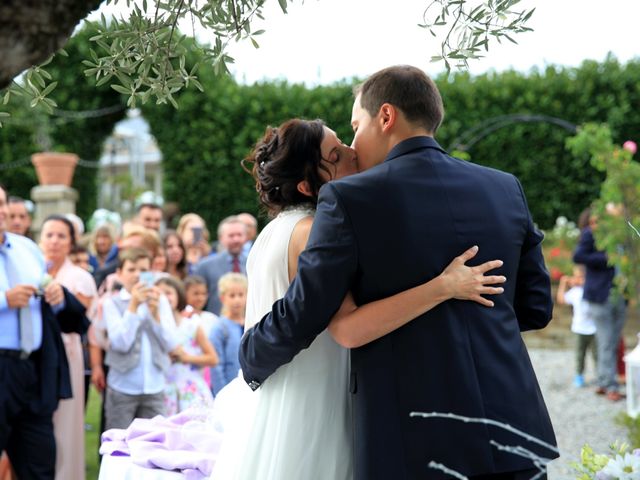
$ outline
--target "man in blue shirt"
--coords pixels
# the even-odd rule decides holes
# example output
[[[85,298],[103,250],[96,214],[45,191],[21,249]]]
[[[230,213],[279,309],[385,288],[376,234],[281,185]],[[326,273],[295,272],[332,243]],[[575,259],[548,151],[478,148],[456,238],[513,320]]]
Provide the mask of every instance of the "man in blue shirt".
[[[61,331],[84,333],[88,325],[82,305],[58,283],[47,278],[44,258],[35,243],[27,238],[7,232],[9,213],[6,189],[0,185],[0,451],[5,450],[19,479],[53,479],[55,472],[56,447],[53,433],[52,416],[60,398],[72,397],[67,360],[60,335]]]

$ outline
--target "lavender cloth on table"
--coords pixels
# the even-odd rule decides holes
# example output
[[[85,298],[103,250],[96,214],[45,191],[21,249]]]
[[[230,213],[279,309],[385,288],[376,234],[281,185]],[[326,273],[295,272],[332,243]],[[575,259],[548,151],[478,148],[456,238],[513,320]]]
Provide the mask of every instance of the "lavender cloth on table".
[[[151,419],[135,419],[127,429],[112,429],[103,433],[101,440],[100,455],[130,456],[133,463],[142,467],[182,472],[188,480],[199,480],[207,477],[211,474],[222,440],[222,434],[213,428],[204,409],[200,408],[191,408],[170,417],[157,416]]]

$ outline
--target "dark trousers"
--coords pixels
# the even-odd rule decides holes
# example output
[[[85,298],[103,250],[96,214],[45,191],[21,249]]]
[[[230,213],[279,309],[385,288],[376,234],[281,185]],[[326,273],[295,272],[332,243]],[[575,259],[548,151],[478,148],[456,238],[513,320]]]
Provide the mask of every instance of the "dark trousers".
[[[534,477],[537,480],[547,480],[546,470],[543,475],[536,477],[541,472],[537,469],[528,469],[519,471],[481,475],[468,477],[469,480],[532,480]]]
[[[580,375],[584,375],[586,354],[590,347],[594,361],[597,366],[597,348],[595,334],[591,335],[576,334],[576,373]]]
[[[34,410],[31,406],[39,399],[39,380],[35,365],[31,359],[22,359],[0,355],[0,451],[5,450],[17,475],[20,480],[43,479],[53,479],[55,475],[56,447],[53,431],[52,414],[43,414]]]

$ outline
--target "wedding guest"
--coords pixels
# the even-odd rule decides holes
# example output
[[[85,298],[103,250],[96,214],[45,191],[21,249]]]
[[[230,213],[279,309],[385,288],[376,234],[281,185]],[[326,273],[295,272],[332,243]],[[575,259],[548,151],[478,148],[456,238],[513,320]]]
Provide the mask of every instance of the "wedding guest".
[[[157,250],[155,255],[152,260],[151,270],[156,273],[167,273],[168,264],[167,255],[164,246],[161,244]]]
[[[96,272],[110,262],[117,261],[118,247],[116,244],[116,238],[115,229],[109,224],[105,224],[96,228],[92,233],[89,245],[89,250],[91,254],[90,263],[94,272]]]
[[[246,237],[246,226],[235,216],[230,216],[221,221],[218,227],[218,239],[222,249],[216,256],[204,259],[199,262],[194,269],[194,273],[203,277],[206,281],[209,294],[206,310],[218,315],[221,309],[221,305],[217,289],[219,279],[226,273],[232,272],[246,274],[246,264],[247,256],[243,251],[243,247]]]
[[[575,265],[572,276],[561,276],[556,299],[559,304],[568,305],[572,306],[573,312],[571,330],[576,335],[576,374],[574,378],[574,386],[582,388],[585,384],[584,375],[585,359],[587,350],[591,349],[594,360],[597,364],[597,354],[595,342],[595,336],[596,328],[594,322],[589,316],[585,314],[586,303],[583,299],[585,272],[584,266]]]
[[[136,223],[137,223],[145,228],[159,232],[162,224],[162,208],[158,205],[154,203],[143,203],[137,208]]]
[[[172,276],[181,280],[184,280],[188,274],[188,267],[186,257],[186,251],[181,238],[176,231],[171,230],[166,233],[164,237],[163,242],[167,258],[167,272]]]
[[[257,220],[254,216],[249,213],[244,212],[237,215],[242,223],[244,223],[246,228],[246,240],[243,247],[243,251],[247,256],[250,250],[257,235],[258,224]]]
[[[52,417],[60,399],[72,397],[72,389],[68,366],[60,331],[83,333],[88,325],[83,306],[78,300],[55,280],[43,283],[46,272],[44,257],[34,242],[22,236],[6,231],[9,214],[6,188],[0,186],[0,283],[2,287],[0,305],[0,368],[2,374],[2,386],[0,396],[0,451],[6,451],[18,477],[25,479],[35,478],[54,479],[56,462],[56,444],[53,429]],[[44,295],[35,296],[40,286]],[[28,309],[28,315],[22,314],[21,309]],[[29,333],[22,327],[31,326]]]
[[[71,249],[69,256],[70,261],[75,265],[91,273],[93,270],[90,264],[90,256],[89,252],[84,246],[77,245]]]
[[[199,320],[205,331],[208,337],[214,323],[216,323],[218,317],[214,314],[205,310],[207,299],[209,295],[206,282],[204,278],[197,275],[190,275],[184,279],[183,284],[185,289],[186,303],[185,314],[191,316],[196,316]]]
[[[175,327],[171,307],[158,288],[141,281],[141,274],[150,270],[151,256],[147,250],[142,248],[129,248],[120,253],[117,273],[122,286],[119,293],[105,299],[102,311],[109,343],[106,360],[108,367],[105,407],[105,428],[127,428],[134,418],[150,418],[164,414],[165,371],[169,368],[169,352],[178,346],[175,336]]]
[[[54,431],[57,446],[56,465],[56,478],[62,480],[71,478],[81,480],[85,478],[84,450],[85,365],[83,348],[80,335],[76,333],[61,333],[71,374],[72,398],[61,401],[53,417]],[[73,224],[65,216],[51,215],[44,220],[41,231],[40,245],[48,265],[48,273],[75,296],[86,309],[97,295],[96,285],[90,273],[83,269],[74,265],[69,258],[70,251],[75,245],[76,238]]]
[[[246,299],[248,284],[246,276],[238,273],[227,273],[221,277],[218,283],[218,291],[222,305],[221,313],[218,320],[214,324],[209,335],[210,340],[218,354],[219,364],[211,369],[211,382],[214,396],[226,385],[237,376],[240,369],[238,355],[240,343],[244,330]]]
[[[171,277],[165,277],[155,283],[167,298],[172,308],[176,327],[177,341],[182,348],[176,350],[172,356],[172,363],[166,373],[165,403],[166,415],[170,416],[183,411],[192,406],[199,406],[211,405],[213,397],[209,388],[203,376],[203,369],[215,366],[218,362],[218,357],[199,322],[195,317],[187,317],[180,314],[186,306],[185,293],[180,281]]]
[[[210,235],[205,222],[200,216],[194,213],[187,213],[181,217],[176,230],[181,239],[186,250],[186,258],[190,274],[194,265],[200,260],[208,256],[212,252],[209,243]]]
[[[160,240],[158,234],[153,230],[148,229],[132,222],[126,222],[123,226],[123,231],[122,236],[118,244],[118,249],[122,250],[135,247],[146,249],[152,259],[155,256],[160,245]],[[115,273],[118,267],[118,258],[104,265],[104,267],[97,271],[94,276],[99,289],[102,289],[102,285],[109,276]]]
[[[11,196],[9,199],[9,222],[8,231],[20,235],[25,236],[30,238],[30,229],[32,221],[30,211],[25,200],[16,196]]]
[[[590,214],[588,226],[582,229],[578,244],[574,252],[573,261],[586,266],[586,271],[583,297],[587,304],[586,313],[594,322],[596,326],[597,362],[597,370],[598,376],[596,394],[603,395],[612,402],[620,401],[623,397],[619,390],[619,385],[616,377],[617,371],[617,351],[620,338],[626,317],[626,301],[614,287],[615,268],[609,264],[607,253],[597,249],[594,237],[594,232],[597,228],[598,223],[596,215]]]

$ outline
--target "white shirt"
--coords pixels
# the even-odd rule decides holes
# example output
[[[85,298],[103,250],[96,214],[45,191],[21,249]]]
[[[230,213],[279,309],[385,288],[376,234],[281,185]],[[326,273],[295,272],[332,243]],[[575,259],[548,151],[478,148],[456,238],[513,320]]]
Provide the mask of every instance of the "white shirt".
[[[111,349],[123,352],[129,351],[135,340],[138,328],[144,322],[149,322],[169,351],[178,346],[175,321],[172,310],[166,297],[162,295],[159,300],[159,310],[160,325],[153,319],[146,303],[139,305],[135,314],[127,310],[122,315],[113,301],[108,297],[103,303],[103,317],[105,322]],[[140,362],[137,366],[126,372],[119,372],[114,369],[109,370],[107,382],[109,387],[121,393],[132,395],[153,394],[163,391],[165,387],[165,375],[153,362],[150,342],[146,333],[143,332],[141,340]],[[131,294],[123,288],[118,294],[122,300],[129,302],[131,298]]]
[[[583,286],[576,286],[569,289],[564,296],[565,302],[573,307],[573,315],[571,327],[572,332],[583,335],[591,335],[596,333],[596,327],[594,321],[586,314],[586,310],[588,307],[587,302],[583,298]]]

